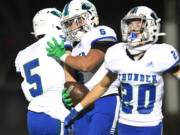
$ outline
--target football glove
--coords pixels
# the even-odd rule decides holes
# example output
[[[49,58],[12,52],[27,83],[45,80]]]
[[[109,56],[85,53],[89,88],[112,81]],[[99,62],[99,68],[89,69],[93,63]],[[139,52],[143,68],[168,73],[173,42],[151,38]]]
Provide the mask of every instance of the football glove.
[[[72,123],[69,127],[65,127],[64,125],[64,135],[74,135],[74,124]]]
[[[64,125],[66,129],[67,128],[72,125],[72,124],[74,121],[78,116],[80,112],[78,112],[74,107],[71,111],[66,117],[64,121]]]
[[[66,93],[67,88],[64,88],[62,91],[62,98],[63,102],[66,107],[66,108],[71,109],[73,106],[72,102],[72,98],[70,98],[70,94],[68,93]]]
[[[48,51],[47,55],[56,59],[57,60],[61,60],[62,61],[61,57],[62,59],[62,56],[66,55],[66,50],[64,46],[64,40],[61,41],[61,43],[60,47],[56,39],[54,38],[52,38],[52,39],[54,43],[53,45],[52,43],[48,41],[47,43],[50,48],[46,48],[47,52]]]

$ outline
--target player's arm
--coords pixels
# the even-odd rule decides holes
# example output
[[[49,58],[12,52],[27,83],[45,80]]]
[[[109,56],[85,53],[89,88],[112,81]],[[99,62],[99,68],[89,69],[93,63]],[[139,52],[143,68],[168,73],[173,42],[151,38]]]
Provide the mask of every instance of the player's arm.
[[[72,102],[72,98],[70,98],[70,94],[68,93],[66,93],[67,88],[64,87],[61,94],[62,96],[62,100],[65,107],[70,110],[73,106]],[[66,78],[66,82],[69,81],[71,81],[76,82],[74,69],[73,69],[69,66],[67,64],[63,64],[65,76]]]
[[[104,58],[105,53],[108,48],[113,44],[115,43],[112,41],[96,41],[91,47],[91,49],[87,55],[88,56],[67,56],[66,61],[65,59],[65,63],[74,68],[78,70],[85,71],[89,71],[94,68],[97,64],[101,62]]]
[[[68,65],[64,63],[62,63],[63,65],[65,75],[66,81],[71,81],[76,82],[75,75],[75,70]],[[68,93],[66,93],[67,88],[65,88],[63,89],[61,95],[62,93],[62,100],[65,107],[70,110],[73,106],[72,101],[71,97],[70,99],[70,94]],[[72,49],[66,47],[66,53],[70,55],[72,50]]]
[[[89,107],[87,106],[91,104],[98,99],[106,92],[113,81],[117,78],[117,74],[116,73],[108,72],[104,78],[103,79],[103,80],[98,83],[86,96],[80,103],[80,105],[84,108]]]
[[[75,81],[76,83],[75,74],[75,70],[68,65],[64,63],[63,62],[64,74],[65,72],[66,81]],[[67,47],[66,49],[66,53],[70,55],[71,55],[71,50],[67,50]]]
[[[87,56],[72,56],[70,55],[66,58],[65,63],[74,68],[78,70],[84,71],[88,71],[95,67],[95,66],[103,60],[104,56],[104,52],[101,51],[97,49],[91,49]]]
[[[76,82],[75,75],[75,70],[71,68],[71,67],[66,64],[63,64],[64,71],[66,79],[66,81],[72,81]]]
[[[179,79],[180,79],[180,65],[178,64],[172,68],[168,71],[171,75]]]
[[[160,60],[159,62],[161,67],[162,64],[162,67],[167,68],[168,69],[165,69],[164,73],[168,73],[173,76],[179,79],[180,79],[180,62],[179,53],[177,51],[172,45],[165,44],[161,47],[164,47],[160,50],[162,51],[161,54],[162,54],[161,57],[160,56],[158,60]]]
[[[103,95],[108,89],[108,88],[113,81],[117,78],[117,74],[114,73],[114,74],[110,72],[108,72],[104,78],[103,79],[103,80],[98,83],[86,96],[79,104],[74,107],[76,108],[73,108],[69,114],[65,119],[64,123],[65,127],[68,127],[77,117],[82,110],[87,107]]]
[[[84,71],[88,71],[95,67],[98,63],[102,61],[104,57],[104,55],[108,47],[110,47],[113,43],[114,45],[114,41],[98,41],[94,42],[91,46],[91,49],[87,55],[88,56],[72,56],[66,53],[64,46],[64,44],[62,41],[60,48],[56,40],[53,38],[54,45],[53,43],[47,42],[47,43],[50,48],[46,48],[46,49],[48,52],[48,54],[47,55],[52,57],[63,62],[67,64],[73,68],[77,69],[78,70]]]

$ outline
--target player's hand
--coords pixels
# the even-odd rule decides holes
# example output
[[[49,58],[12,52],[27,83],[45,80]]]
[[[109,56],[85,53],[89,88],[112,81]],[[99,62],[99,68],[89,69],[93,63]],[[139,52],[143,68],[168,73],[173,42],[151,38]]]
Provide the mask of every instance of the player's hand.
[[[74,135],[74,125],[73,122],[70,126],[66,127],[64,125],[64,135]]]
[[[71,126],[71,125],[77,117],[78,116],[80,112],[78,112],[74,107],[71,111],[66,117],[64,121],[64,125],[66,129],[67,128],[70,126]]]
[[[57,60],[61,60],[61,57],[66,54],[66,50],[64,46],[64,40],[61,41],[61,45],[60,47],[56,39],[54,38],[52,38],[52,39],[54,43],[53,45],[52,43],[48,41],[47,43],[50,48],[46,48],[47,52],[48,51],[47,55],[56,59]]]
[[[70,94],[68,93],[66,93],[67,88],[64,88],[62,91],[62,99],[65,106],[69,109],[71,109],[73,106],[72,102],[72,98],[70,98]]]

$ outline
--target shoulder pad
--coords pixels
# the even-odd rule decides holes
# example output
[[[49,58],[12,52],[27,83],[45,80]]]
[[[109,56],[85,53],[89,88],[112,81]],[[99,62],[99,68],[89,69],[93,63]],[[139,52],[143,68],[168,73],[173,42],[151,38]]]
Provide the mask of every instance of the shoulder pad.
[[[179,62],[179,55],[175,48],[172,46],[168,44],[155,44],[153,48],[152,47],[153,51],[152,53],[154,56],[153,55],[154,59],[154,60],[158,68],[163,72],[167,71],[168,70],[174,66]]]
[[[91,39],[91,42],[100,41],[117,41],[117,39],[116,34],[112,28],[105,26],[99,26],[95,28],[91,30],[91,31],[84,35],[83,39],[87,39],[87,37],[90,41]]]

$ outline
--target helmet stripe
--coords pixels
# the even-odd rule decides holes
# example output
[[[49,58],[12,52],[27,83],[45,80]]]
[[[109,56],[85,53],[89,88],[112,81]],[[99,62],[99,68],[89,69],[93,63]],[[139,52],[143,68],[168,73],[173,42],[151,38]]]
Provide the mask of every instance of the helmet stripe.
[[[132,9],[131,13],[133,14],[137,12],[138,7],[136,7]]]
[[[156,13],[151,13],[151,17],[156,20],[158,19],[158,17]]]
[[[64,16],[70,15],[69,14],[69,6],[70,2],[66,4],[64,10]]]
[[[90,3],[86,2],[87,3],[82,3],[82,9],[85,10],[89,10],[92,6]]]
[[[56,16],[60,18],[62,17],[62,13],[60,11],[58,14],[58,12],[54,10],[49,13],[51,13]]]

